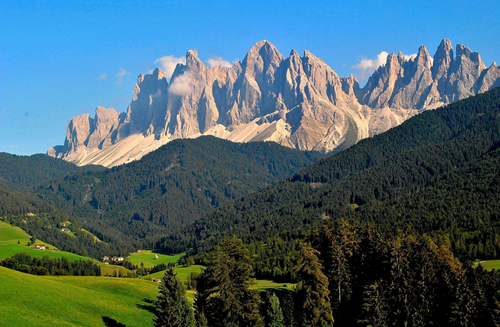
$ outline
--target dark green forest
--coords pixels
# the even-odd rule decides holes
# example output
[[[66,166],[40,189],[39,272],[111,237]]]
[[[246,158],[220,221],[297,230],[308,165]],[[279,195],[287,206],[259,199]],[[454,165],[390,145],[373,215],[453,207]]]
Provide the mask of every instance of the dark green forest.
[[[4,154],[0,155],[1,173],[5,182],[26,193],[21,194],[1,184],[0,215],[9,215],[6,220],[65,250],[98,258],[105,254],[121,255],[139,248],[150,248],[166,233],[177,230],[182,226],[197,219],[222,203],[272,184],[307,166],[325,155],[319,153],[294,150],[271,143],[238,144],[212,137],[204,137],[194,140],[176,140],[136,162],[114,168],[92,167],[81,168],[61,160],[39,155],[27,157]],[[96,243],[86,233],[79,233],[77,241],[53,228],[64,220],[75,222],[78,227],[87,229],[108,245]],[[36,217],[27,217],[27,213],[41,213]]]
[[[455,175],[467,179],[468,167],[478,160],[478,164],[493,165],[488,154],[496,149],[500,141],[500,89],[495,89],[487,93],[466,99],[436,110],[424,112],[385,133],[362,141],[348,149],[316,163],[285,180],[263,190],[225,204],[185,228],[180,232],[166,236],[158,246],[165,252],[179,252],[188,249],[194,253],[209,251],[224,238],[236,233],[246,243],[264,240],[278,235],[285,239],[301,237],[305,230],[312,228],[325,219],[338,219],[343,217],[358,216],[363,220],[375,220],[383,226],[389,226],[396,220],[403,225],[408,224],[407,220],[396,218],[374,217],[379,206],[390,206],[394,202],[437,185],[454,181]],[[434,221],[430,225],[415,213],[412,224],[427,231],[441,228],[442,222]],[[481,213],[454,207],[455,215],[477,215]],[[498,195],[489,191],[485,198],[494,206]],[[444,218],[451,220],[457,219],[451,215]],[[374,212],[369,215],[360,215],[364,212]],[[478,183],[495,182],[486,180]],[[475,224],[472,220],[465,224]],[[493,176],[483,176],[487,179]]]
[[[29,156],[21,156],[0,152],[0,181],[13,188],[19,191],[25,191],[35,186],[43,184],[53,179],[63,178],[70,175],[80,172],[91,171],[95,171],[105,169],[104,167],[91,165],[80,167],[60,159],[56,159],[43,154],[37,154]]]
[[[198,277],[194,311],[197,326],[368,326],[498,326],[500,322],[500,276],[495,269],[489,272],[480,266],[473,268],[456,257],[446,241],[438,236],[415,233],[409,229],[384,229],[374,223],[363,223],[356,219],[342,219],[334,221],[325,221],[298,246],[299,260],[294,268],[298,283],[295,289],[271,289],[260,293],[251,286],[255,284],[254,258],[248,246],[235,236],[223,240],[206,258],[207,269]],[[163,281],[174,289],[167,293],[161,291],[157,303],[157,316],[177,322],[171,326],[194,326],[191,316],[183,306],[185,299],[182,286],[175,285],[175,276],[171,271],[166,273]]]
[[[0,265],[1,265],[7,268],[35,275],[45,275],[64,276],[68,275],[77,276],[101,276],[101,270],[99,265],[89,260],[80,260],[71,262],[66,257],[58,258],[51,258],[47,255],[45,255],[41,258],[34,257],[26,253],[18,253],[12,257],[0,261]]]
[[[273,143],[260,143],[238,144],[212,137],[203,137],[193,140],[179,140],[173,141],[136,162],[101,171],[76,174],[41,185],[34,193],[51,204],[85,218],[87,228],[96,234],[119,234],[131,243],[141,240],[139,247],[150,247],[156,236],[179,230],[181,226],[192,222],[223,203],[270,185],[309,165],[320,158],[322,154],[311,152],[303,152],[286,148]]]
[[[362,141],[348,149],[322,159],[322,154],[291,150],[272,143],[236,144],[211,137],[174,141],[136,162],[109,169],[94,167],[83,170],[55,159],[42,159],[41,167],[35,168],[38,157],[1,156],[0,218],[23,229],[33,236],[67,251],[96,258],[105,255],[124,255],[140,247],[168,253],[187,252],[185,260],[206,265],[207,269],[193,282],[197,291],[194,314],[185,300],[185,291],[171,271],[163,280],[168,284],[156,304],[158,322],[171,319],[164,306],[174,306],[181,318],[174,323],[182,326],[182,318],[201,326],[500,326],[500,277],[494,269],[490,272],[471,264],[476,259],[499,259],[500,252],[500,87],[489,92],[431,111],[426,111],[385,133]],[[49,262],[21,255],[2,261],[3,265],[34,274],[94,274],[94,268],[81,261],[67,268],[65,262]],[[271,290],[259,293],[252,288],[255,277],[297,283],[295,290]],[[69,220],[76,238],[59,231],[58,225]],[[16,180],[14,169],[4,168],[5,163],[23,171]],[[89,230],[104,242],[98,242],[82,228]]]

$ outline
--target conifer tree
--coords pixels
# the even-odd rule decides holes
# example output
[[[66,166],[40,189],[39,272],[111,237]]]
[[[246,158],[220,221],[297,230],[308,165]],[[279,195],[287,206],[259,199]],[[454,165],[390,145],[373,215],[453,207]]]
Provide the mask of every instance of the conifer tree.
[[[172,269],[168,269],[165,273],[159,286],[159,294],[155,304],[156,304],[156,317],[154,320],[154,326],[183,327],[193,327],[195,322],[191,306],[186,297],[185,289],[174,273]]]
[[[269,321],[268,327],[284,327],[284,322],[283,324],[284,319],[282,311],[280,306],[280,302],[277,296],[274,293],[270,296],[269,301],[269,306],[267,312],[267,314]]]
[[[195,302],[197,313],[198,323],[204,316],[209,326],[241,327],[246,326],[263,326],[263,322],[259,312],[259,300],[257,291],[249,288],[255,282],[251,265],[249,252],[240,240],[234,236],[223,241],[211,254],[208,267],[200,276],[197,287],[197,293]]]
[[[357,322],[368,326],[379,327],[384,327],[389,325],[388,323],[387,312],[389,311],[384,294],[383,290],[379,282],[377,282],[371,285],[365,286],[364,296],[363,311],[362,319]]]
[[[303,253],[300,264],[297,270],[300,280],[296,290],[298,299],[303,302],[302,307],[301,319],[303,326],[332,326],[334,321],[331,309],[327,277],[322,272],[323,267],[318,258],[319,252],[313,248],[310,244],[303,245]]]

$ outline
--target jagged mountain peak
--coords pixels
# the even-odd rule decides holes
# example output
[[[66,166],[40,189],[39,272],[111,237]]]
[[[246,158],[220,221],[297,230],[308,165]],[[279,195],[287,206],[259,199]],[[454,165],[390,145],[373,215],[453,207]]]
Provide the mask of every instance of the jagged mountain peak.
[[[49,154],[81,165],[88,164],[116,165],[138,159],[173,139],[211,135],[238,142],[274,141],[287,146],[305,150],[316,150],[326,152],[347,147],[368,136],[383,132],[425,109],[433,108],[500,86],[500,69],[494,64],[487,70],[479,55],[461,44],[456,46],[456,58],[450,40],[443,38],[432,60],[426,47],[421,45],[416,56],[408,59],[401,52],[388,55],[385,64],[378,67],[361,90],[355,76],[340,78],[324,61],[307,50],[300,56],[294,49],[286,59],[270,41],[263,40],[252,46],[242,62],[236,62],[230,67],[207,67],[199,58],[195,49],[186,52],[186,64],[177,64],[169,83],[162,70],[158,68],[146,75],[140,74],[134,89],[132,101],[125,113],[119,114],[113,109],[97,108],[95,119],[85,114],[69,120],[65,145],[51,148]]]
[[[467,56],[465,57],[470,57],[470,56],[472,53],[472,51],[466,46],[462,44],[457,44],[456,47],[456,56],[459,57],[463,55]]]
[[[269,69],[269,66],[274,71],[280,64],[285,58],[272,43],[266,40],[262,40],[254,45],[248,52],[245,57],[241,65],[246,68],[247,72],[255,76],[260,73]]]
[[[300,57],[299,53],[294,49],[292,49],[290,53],[289,57]]]
[[[449,39],[443,39],[437,49],[434,55],[434,63],[432,69],[433,79],[439,81],[446,77],[448,69],[449,69],[450,65],[454,58],[453,46]]]
[[[416,58],[415,59],[416,63],[419,65],[423,66],[428,69],[431,69],[432,65],[432,59],[425,45],[421,45],[423,46],[419,47],[418,53]]]

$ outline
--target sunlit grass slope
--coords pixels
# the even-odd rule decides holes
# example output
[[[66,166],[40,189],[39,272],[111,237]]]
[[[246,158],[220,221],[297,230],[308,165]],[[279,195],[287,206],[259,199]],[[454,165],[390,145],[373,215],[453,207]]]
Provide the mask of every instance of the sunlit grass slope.
[[[179,254],[175,255],[170,255],[156,254],[149,250],[143,250],[143,251],[130,254],[129,258],[132,263],[140,267],[142,262],[144,263],[144,267],[149,268],[163,263],[165,264],[178,262],[184,255],[184,253]],[[159,259],[155,259],[155,255],[157,255]]]
[[[177,278],[181,280],[185,284],[188,280],[188,276],[193,272],[200,274],[205,267],[200,265],[193,265],[188,267],[186,266],[175,267],[173,272],[177,274]],[[142,278],[147,279],[154,278],[161,279],[165,273],[165,269],[164,271],[157,272],[153,274],[142,276]]]
[[[158,284],[138,279],[111,278],[101,277],[69,277],[35,276],[0,267],[0,326],[106,326],[105,322],[109,324],[116,322],[129,326],[152,326],[152,320],[154,316],[148,309],[157,296]]]
[[[491,260],[487,261],[483,261],[475,263],[475,267],[476,266],[479,264],[481,264],[485,269],[489,271],[493,269],[500,269],[500,260]]]
[[[63,251],[36,250],[28,246],[22,245],[23,244],[28,244],[31,238],[31,236],[26,233],[21,229],[4,222],[0,222],[0,259],[4,259],[9,258],[18,253],[26,252],[34,257],[41,258],[46,255],[52,258],[60,258],[64,256],[70,261],[85,260],[90,260],[101,265],[101,272],[103,276],[113,276],[113,274],[116,270],[116,275],[124,275],[130,273],[130,271],[122,266],[106,265],[99,261],[86,257]],[[35,244],[44,244],[52,248],[56,248],[50,244],[37,240]],[[22,244],[21,245],[17,243],[18,241]]]

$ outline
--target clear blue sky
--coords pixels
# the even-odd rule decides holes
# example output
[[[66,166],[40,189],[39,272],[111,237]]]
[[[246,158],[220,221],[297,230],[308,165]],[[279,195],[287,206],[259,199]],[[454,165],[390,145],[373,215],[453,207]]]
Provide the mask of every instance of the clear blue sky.
[[[375,59],[381,51],[409,54],[416,53],[420,45],[426,45],[432,56],[442,38],[449,38],[454,45],[461,43],[480,53],[487,67],[494,61],[500,62],[500,7],[497,1],[318,1],[195,1],[0,1],[0,151],[18,154],[44,153],[49,147],[63,143],[68,119],[89,112],[93,118],[96,106],[112,107],[123,113],[131,101],[133,88],[138,74],[150,71],[159,65],[156,60],[164,56],[183,57],[188,49],[196,49],[202,61],[207,62],[210,58],[221,57],[230,62],[242,59],[253,44],[263,39],[271,41],[286,58],[293,48],[302,53],[306,49],[321,58],[341,76],[360,73],[353,67],[363,59]]]

